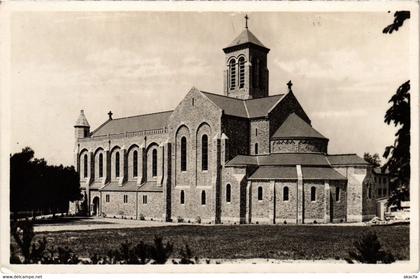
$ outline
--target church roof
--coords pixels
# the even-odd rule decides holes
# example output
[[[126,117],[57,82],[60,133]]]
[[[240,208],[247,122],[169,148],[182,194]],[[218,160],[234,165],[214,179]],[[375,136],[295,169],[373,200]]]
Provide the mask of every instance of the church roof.
[[[329,163],[325,155],[318,153],[274,153],[267,155],[238,155],[231,160],[225,165],[230,166],[244,166],[248,165],[271,166],[279,165],[286,166],[293,166],[297,165],[308,166],[329,166]]]
[[[110,119],[99,127],[93,132],[93,136],[98,136],[112,134],[118,134],[127,132],[131,132],[149,130],[159,129],[167,127],[168,120],[172,112],[173,111],[164,111],[166,112],[161,112],[127,117],[114,119]]]
[[[258,180],[293,179],[298,179],[296,166],[261,166],[248,178],[251,180]],[[302,166],[302,175],[303,179],[314,180],[346,180],[346,178],[342,175],[329,166],[323,167],[312,167]]]
[[[204,95],[210,99],[216,105],[223,110],[224,114],[232,116],[240,117],[245,118],[255,118],[267,116],[273,106],[281,99],[285,96],[284,94],[274,95],[262,98],[258,98],[254,99],[244,100],[217,94],[201,91]]]
[[[250,43],[264,48],[267,49],[257,37],[247,28],[241,32],[227,47],[222,50],[226,51],[233,47],[242,45]]]
[[[74,126],[77,127],[90,127],[90,126],[87,120],[85,115],[84,114],[84,110],[82,110],[81,109],[80,114]]]
[[[294,113],[291,113],[283,123],[277,130],[273,135],[272,138],[285,138],[283,139],[292,138],[314,138],[327,139],[317,131],[309,124],[302,119]]]

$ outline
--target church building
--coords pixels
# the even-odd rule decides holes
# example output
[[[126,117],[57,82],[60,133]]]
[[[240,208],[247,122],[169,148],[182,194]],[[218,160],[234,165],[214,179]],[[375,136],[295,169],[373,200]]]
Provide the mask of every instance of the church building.
[[[193,87],[173,110],[113,119],[112,112],[104,123],[92,131],[82,109],[75,126],[75,165],[79,174],[84,201],[71,203],[73,213],[82,210],[85,203],[88,214],[105,217],[174,222],[217,223],[290,224],[344,222],[358,222],[372,218],[376,213],[377,199],[386,197],[389,193],[387,177],[377,172],[365,161],[355,154],[328,154],[329,139],[314,128],[311,120],[294,95],[291,81],[283,94],[269,95],[269,71],[267,67],[267,58],[270,50],[246,27],[223,51],[225,55],[224,88],[223,94],[210,93]]]

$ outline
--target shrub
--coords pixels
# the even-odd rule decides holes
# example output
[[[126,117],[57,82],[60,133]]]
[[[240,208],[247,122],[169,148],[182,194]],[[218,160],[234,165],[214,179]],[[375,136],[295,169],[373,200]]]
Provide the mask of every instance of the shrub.
[[[198,216],[195,218],[195,222],[200,224],[201,222],[201,218],[202,217]]]
[[[197,264],[198,262],[198,257],[195,257],[195,262],[193,259],[192,261],[193,255],[193,254],[191,250],[188,245],[189,244],[185,244],[185,251],[184,248],[181,249],[180,254],[181,258],[178,264]]]
[[[145,220],[145,216],[142,214],[140,214],[139,217],[140,220],[144,221]]]
[[[357,251],[358,252],[350,251],[349,254],[350,258],[345,260],[349,263],[353,263],[353,259],[361,263],[375,264],[379,262],[388,264],[394,262],[395,260],[394,256],[390,253],[386,252],[381,249],[381,245],[377,237],[376,233],[372,232],[368,232],[362,236],[360,240],[354,242],[354,245]]]
[[[154,242],[154,246],[152,246],[151,251],[151,257],[154,261],[153,264],[165,264],[171,254],[173,250],[173,246],[174,245],[169,242],[168,242],[164,245],[161,237],[159,237],[155,236]]]
[[[181,216],[177,216],[177,222],[179,223],[183,223],[184,221],[184,220]]]

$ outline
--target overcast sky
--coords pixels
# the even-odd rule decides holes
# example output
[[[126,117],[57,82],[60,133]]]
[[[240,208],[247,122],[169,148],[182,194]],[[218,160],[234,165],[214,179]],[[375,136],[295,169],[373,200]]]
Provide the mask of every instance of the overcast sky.
[[[243,13],[211,13],[79,12],[32,12],[14,14],[11,21],[12,45],[12,71],[11,75],[12,101],[12,152],[20,151],[25,146],[33,147],[37,157],[44,157],[50,164],[73,164],[74,136],[74,125],[80,110],[84,109],[92,130],[105,121],[109,110],[117,117],[174,109],[192,86],[206,91],[223,94],[224,48],[244,29]],[[393,143],[395,128],[386,126],[383,121],[385,112],[389,106],[388,101],[400,84],[409,79],[409,21],[397,32],[390,35],[382,34],[382,29],[393,21],[393,13],[282,13],[250,13],[249,28],[270,51],[268,57],[268,66],[270,73],[270,94],[287,93],[287,81],[293,80],[293,91],[312,121],[313,127],[330,139],[328,153],[383,153],[384,147]]]

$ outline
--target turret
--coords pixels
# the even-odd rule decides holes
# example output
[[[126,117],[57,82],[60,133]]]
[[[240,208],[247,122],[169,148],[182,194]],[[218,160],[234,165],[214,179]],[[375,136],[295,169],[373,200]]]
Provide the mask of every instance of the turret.
[[[74,126],[75,130],[75,136],[76,140],[82,138],[89,137],[90,131],[90,126],[84,114],[84,110],[82,110],[81,109],[80,114]]]

